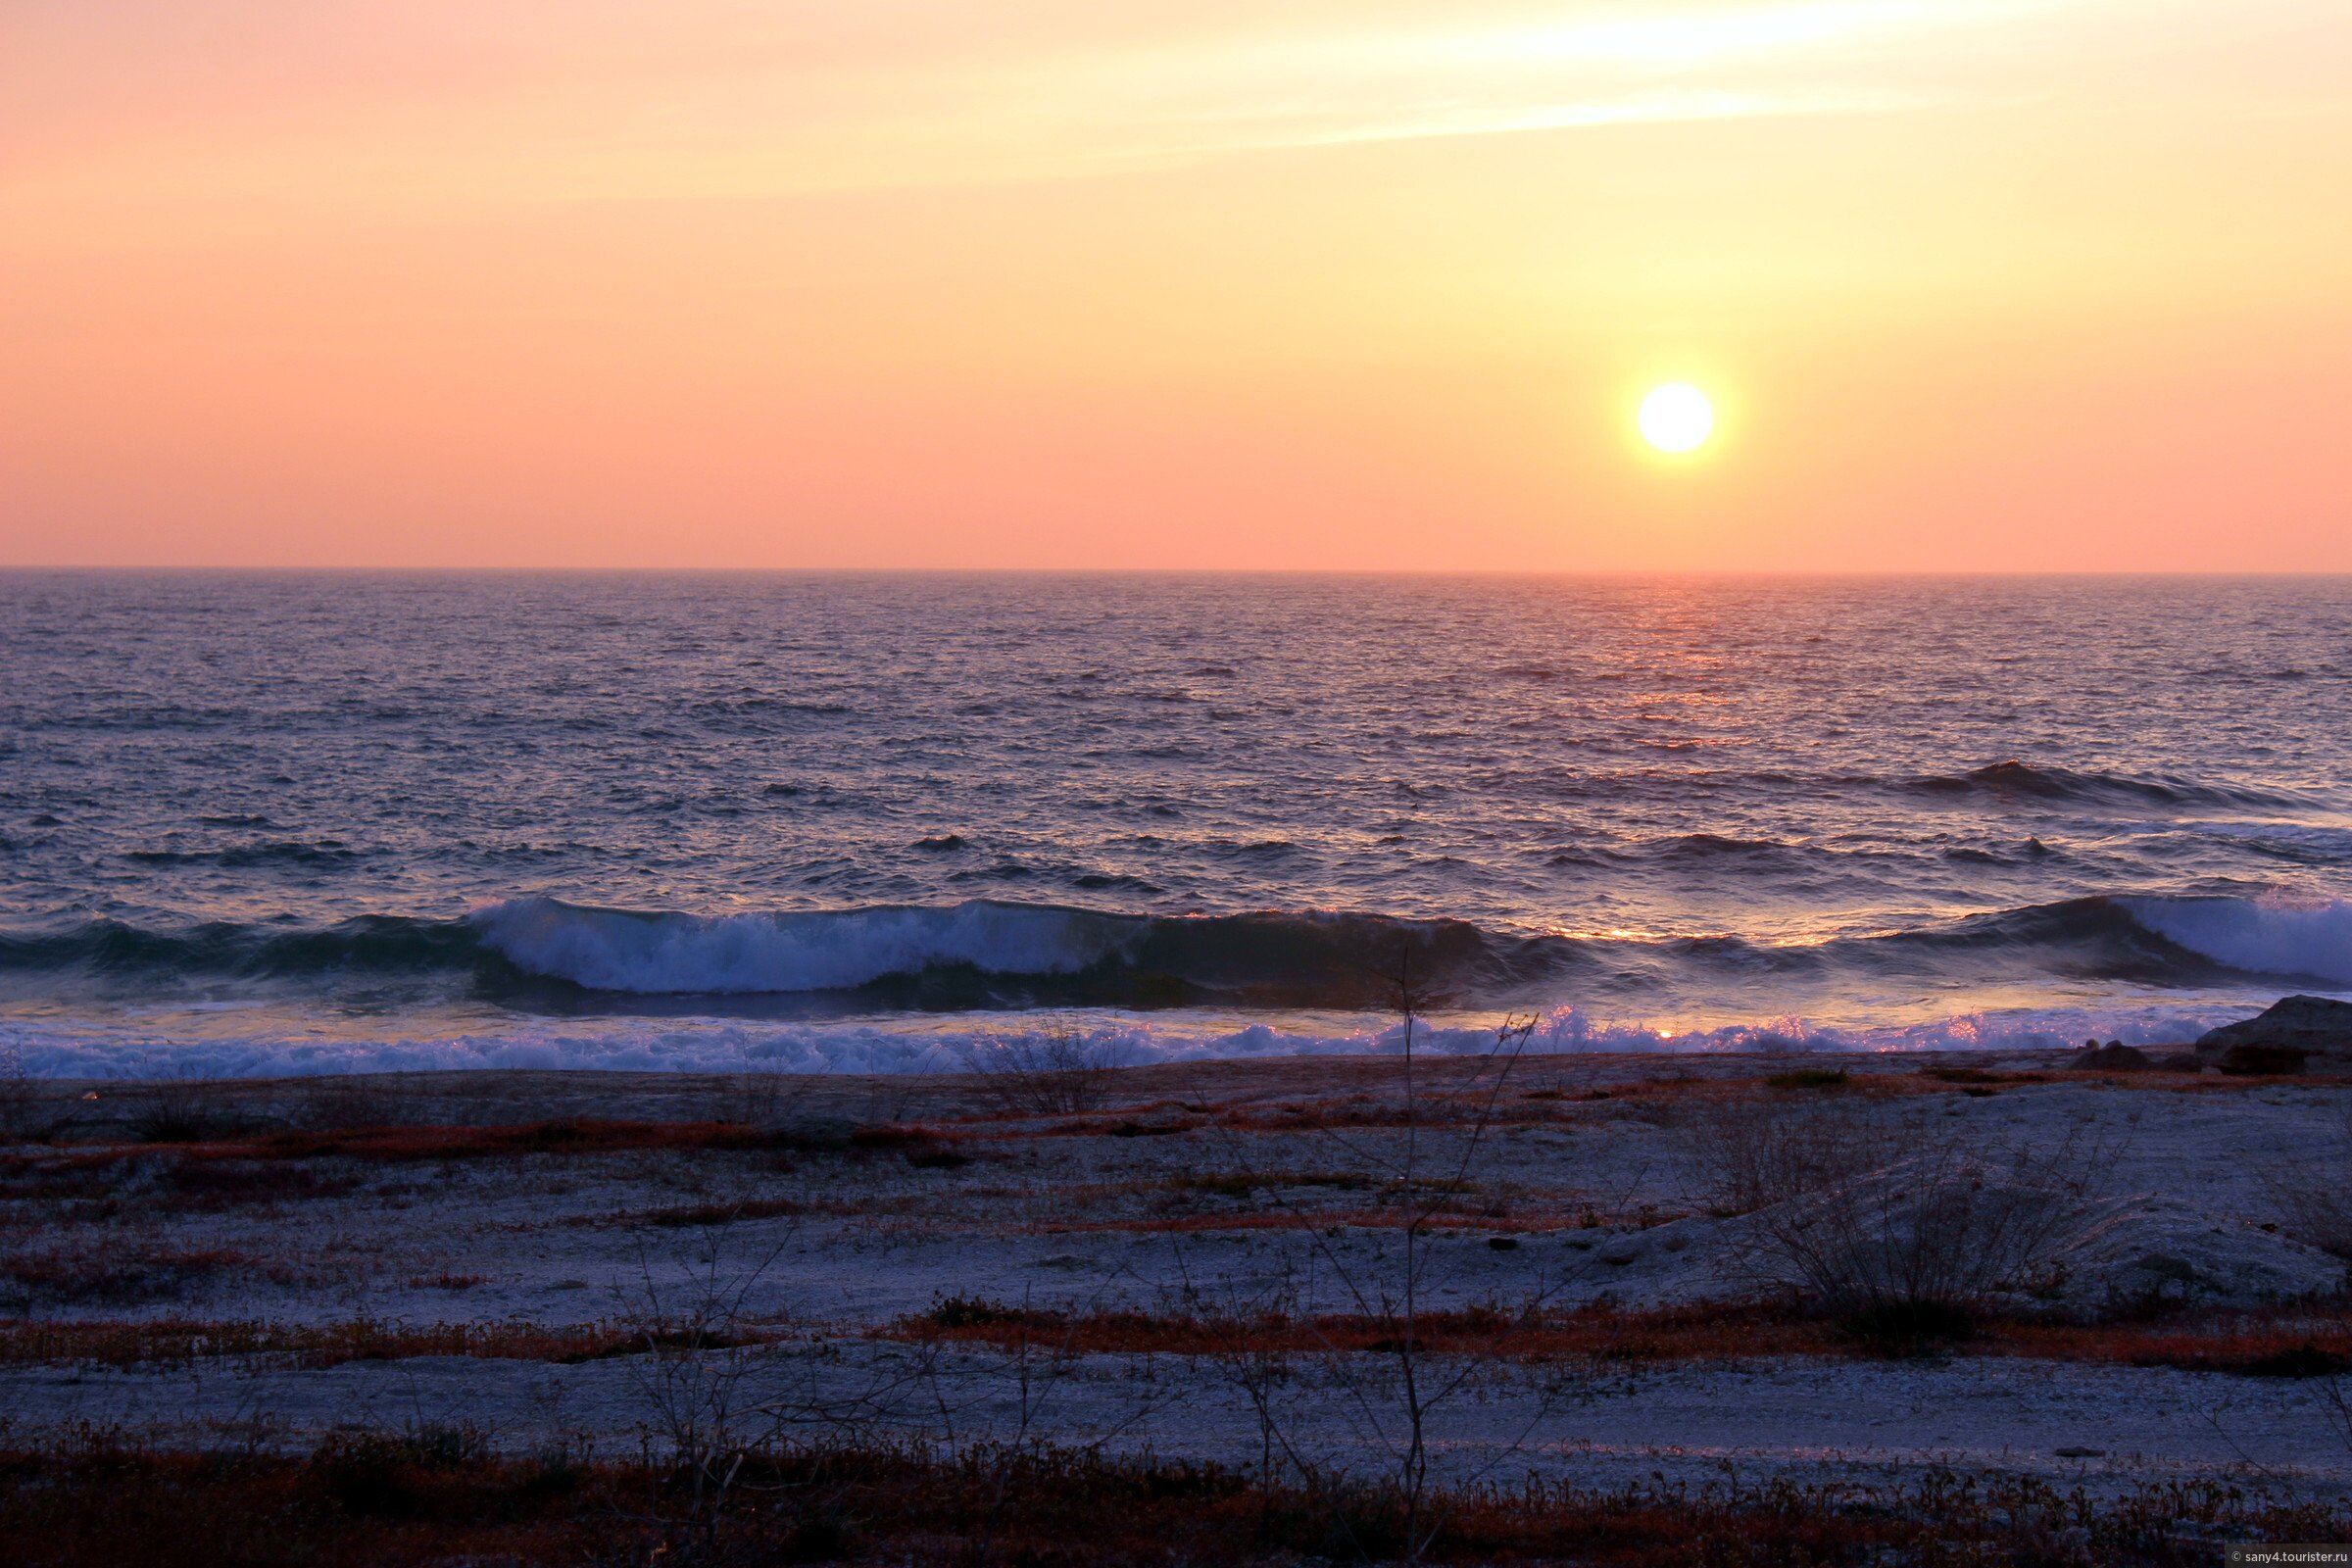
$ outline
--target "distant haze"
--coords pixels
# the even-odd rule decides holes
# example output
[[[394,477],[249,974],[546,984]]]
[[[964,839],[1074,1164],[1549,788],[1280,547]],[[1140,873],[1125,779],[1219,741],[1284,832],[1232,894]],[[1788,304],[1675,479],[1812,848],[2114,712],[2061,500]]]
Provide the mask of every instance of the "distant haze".
[[[13,0],[0,11],[0,564],[2352,570],[2352,8],[2338,0],[1302,0],[1275,7],[1225,0]],[[1631,417],[1643,388],[1673,378],[1705,387],[1723,425],[1699,460],[1663,464],[1637,446]]]

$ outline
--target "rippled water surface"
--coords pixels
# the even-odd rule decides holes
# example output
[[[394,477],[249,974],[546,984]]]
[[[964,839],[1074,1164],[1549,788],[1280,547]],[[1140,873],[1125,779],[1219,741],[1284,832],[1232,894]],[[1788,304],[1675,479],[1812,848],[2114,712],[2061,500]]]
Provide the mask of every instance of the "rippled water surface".
[[[1642,580],[1093,576],[14,574],[0,591],[0,1030],[37,1065],[74,1071],[175,1054],[237,1070],[442,1061],[942,1065],[974,1036],[1072,1010],[1139,1054],[1364,1048],[1377,1043],[1378,973],[1408,946],[1459,1013],[1534,1008],[1560,1046],[1787,1036],[1847,1046],[2109,1034],[2161,1039],[2289,989],[2352,989],[2352,585],[2343,580]]]

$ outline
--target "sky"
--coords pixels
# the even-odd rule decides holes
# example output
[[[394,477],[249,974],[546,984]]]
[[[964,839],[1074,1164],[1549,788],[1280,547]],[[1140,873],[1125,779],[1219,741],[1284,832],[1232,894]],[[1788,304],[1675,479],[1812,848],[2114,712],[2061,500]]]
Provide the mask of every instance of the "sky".
[[[0,0],[0,564],[279,566],[1069,567],[1515,570],[2352,570],[2352,5],[2342,0]],[[1679,459],[1643,447],[1634,414],[1662,381],[1698,385],[1718,412],[1715,437]]]

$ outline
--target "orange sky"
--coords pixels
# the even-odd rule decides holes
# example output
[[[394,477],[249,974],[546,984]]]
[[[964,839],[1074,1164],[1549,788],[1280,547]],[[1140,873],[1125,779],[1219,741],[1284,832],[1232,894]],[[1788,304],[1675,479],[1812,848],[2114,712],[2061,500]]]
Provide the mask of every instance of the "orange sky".
[[[2352,4],[2330,0],[12,0],[0,8],[0,563],[210,564],[2352,570]],[[1663,377],[1706,386],[1725,417],[1702,462],[1646,458],[1629,433],[1639,393]]]

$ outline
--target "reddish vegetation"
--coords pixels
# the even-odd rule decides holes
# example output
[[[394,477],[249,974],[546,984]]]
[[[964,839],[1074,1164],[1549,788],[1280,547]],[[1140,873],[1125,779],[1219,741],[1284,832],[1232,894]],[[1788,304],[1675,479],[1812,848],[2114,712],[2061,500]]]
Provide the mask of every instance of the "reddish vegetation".
[[[269,1356],[311,1370],[359,1361],[429,1356],[461,1356],[571,1363],[637,1353],[649,1348],[644,1331],[617,1324],[555,1326],[496,1322],[416,1325],[361,1320],[318,1327],[290,1327],[260,1323],[174,1319],[134,1322],[0,1320],[0,1364],[74,1363],[117,1367],[183,1365],[202,1358]],[[768,1330],[747,1331],[732,1343],[754,1343],[773,1337]]]
[[[814,1212],[856,1211],[847,1204],[812,1204],[794,1200],[750,1200],[729,1203],[710,1202],[604,1215],[581,1216],[568,1223],[587,1226],[688,1228],[725,1225],[740,1221],[799,1216]]]
[[[337,1157],[390,1161],[493,1157],[531,1154],[586,1154],[627,1151],[769,1151],[790,1148],[790,1140],[729,1122],[675,1123],[576,1119],[562,1119],[515,1126],[478,1127],[451,1126],[394,1127],[352,1131],[280,1133],[244,1145],[202,1146],[189,1152],[196,1156],[299,1159]]]
[[[2123,1090],[2219,1092],[2245,1088],[2247,1081],[2170,1071],[2091,1072],[1998,1072],[1964,1066],[1933,1066],[1902,1072],[1801,1070],[1753,1078],[1666,1077],[1589,1088],[1544,1081],[1541,1068],[1529,1062],[1490,1103],[1487,1086],[1449,1098],[1441,1091],[1424,1100],[1409,1115],[1400,1101],[1375,1093],[1254,1105],[1164,1100],[1123,1106],[1115,1112],[1060,1115],[993,1113],[952,1118],[958,1132],[1006,1140],[1170,1135],[1209,1128],[1246,1133],[1292,1133],[1405,1126],[1460,1130],[1478,1122],[1491,1126],[1540,1125],[1573,1117],[1581,1105],[1608,1101],[1624,1105],[1752,1102],[1763,1094],[1782,1101],[1828,1093],[1870,1101],[1951,1094],[1982,1096],[2011,1089],[2064,1083]]]
[[[56,1183],[73,1175],[94,1173],[123,1164],[169,1158],[184,1173],[200,1166],[227,1163],[240,1174],[210,1179],[215,1189],[283,1187],[286,1177],[255,1173],[253,1163],[337,1158],[392,1162],[545,1155],[579,1155],[647,1151],[790,1153],[806,1147],[791,1129],[770,1132],[734,1122],[666,1122],[565,1118],[504,1126],[426,1125],[270,1133],[257,1137],[174,1144],[167,1156],[150,1145],[112,1145],[54,1153],[22,1153],[0,1156],[0,1181]],[[857,1129],[848,1142],[853,1152],[922,1151],[952,1147],[952,1141],[927,1126],[894,1125]],[[183,1174],[172,1178],[192,1190],[204,1186],[208,1178]]]
[[[220,1249],[188,1250],[141,1244],[102,1247],[63,1246],[12,1254],[0,1261],[0,1282],[5,1282],[5,1294],[51,1303],[130,1303],[174,1295],[189,1285],[228,1272],[285,1283],[299,1282],[300,1275],[282,1265],[268,1265],[246,1253]]]
[[[155,1453],[93,1437],[62,1447],[0,1451],[0,1558],[31,1568],[336,1564],[343,1568],[440,1563],[564,1564],[887,1562],[1151,1565],[1389,1559],[1402,1554],[1395,1499],[1375,1488],[1270,1488],[1219,1467],[1033,1448],[930,1452],[852,1447],[785,1450],[748,1463],[726,1507],[691,1512],[683,1476],[644,1462],[596,1462],[562,1453],[502,1459],[476,1432],[462,1428],[333,1437],[309,1455]],[[2028,1480],[1930,1478],[1915,1486],[1637,1487],[1609,1494],[1536,1483],[1441,1494],[1431,1514],[1444,1522],[1426,1556],[1437,1562],[1571,1562],[1619,1568],[1937,1562],[1995,1568],[2084,1561],[2126,1568],[2167,1568],[2212,1560],[2212,1540],[2344,1540],[2352,1518],[2342,1506],[2271,1504],[2219,1485],[2145,1487],[2107,1502]]]
[[[2289,1377],[2321,1375],[2352,1370],[2352,1312],[2339,1305],[2325,1312],[2282,1308],[2261,1313],[2234,1313],[2175,1323],[2084,1326],[2034,1324],[2000,1325],[1991,1330],[1986,1348],[2004,1353],[2057,1360]]]
[[[1070,1315],[957,1298],[942,1302],[929,1313],[902,1319],[888,1332],[902,1338],[1002,1345],[1046,1341],[1074,1352],[1218,1354],[1394,1350],[1398,1347],[1400,1325],[1397,1319],[1336,1314],[1298,1319],[1275,1314],[1248,1319],[1120,1312]],[[1686,1310],[1645,1314],[1595,1312],[1530,1316],[1477,1308],[1420,1314],[1414,1327],[1416,1347],[1429,1353],[1489,1355],[1516,1359],[1585,1356],[1638,1360],[1825,1352],[1837,1348],[1838,1334],[1830,1325],[1776,1317],[1762,1311]]]
[[[0,1320],[0,1364],[176,1365],[207,1357],[272,1356],[309,1368],[417,1356],[463,1356],[569,1362],[637,1353],[647,1348],[641,1331],[614,1324],[549,1326],[498,1322],[417,1325],[359,1321],[313,1327],[178,1319],[130,1322]],[[1643,1312],[1585,1311],[1528,1315],[1483,1309],[1423,1313],[1415,1324],[1415,1345],[1426,1353],[1482,1355],[1516,1360],[1580,1359],[1651,1363],[1786,1355],[1883,1355],[1886,1342],[1857,1339],[1836,1323],[1763,1308],[1684,1307]],[[956,1298],[881,1331],[889,1338],[1001,1346],[1047,1343],[1065,1352],[1190,1355],[1298,1354],[1395,1350],[1402,1334],[1397,1320],[1350,1315],[1240,1319],[1120,1311],[1076,1315]],[[2267,1376],[2303,1377],[2352,1371],[2352,1311],[2215,1315],[2159,1325],[2079,1326],[1993,1321],[1948,1350],[1965,1353]],[[743,1344],[776,1340],[780,1330],[750,1329]]]
[[[1885,1338],[1859,1338],[1835,1322],[1763,1307],[1686,1306],[1642,1312],[1599,1310],[1524,1314],[1479,1309],[1421,1313],[1413,1328],[1417,1348],[1431,1354],[1471,1354],[1529,1360],[1571,1358],[1655,1362],[1801,1354],[1876,1356],[1888,1352]],[[1965,1353],[2278,1376],[2309,1376],[2352,1369],[2352,1307],[2295,1310],[2186,1317],[2167,1323],[2083,1326],[1993,1321],[1951,1348]],[[1240,1319],[1122,1312],[1070,1315],[956,1298],[891,1326],[894,1337],[1007,1346],[1045,1341],[1073,1352],[1195,1354],[1306,1353],[1396,1349],[1402,1329],[1398,1319],[1350,1315]]]
[[[289,1168],[277,1162],[227,1158],[177,1157],[162,1168],[160,1182],[166,1196],[160,1206],[175,1211],[211,1212],[242,1205],[340,1197],[355,1191],[361,1183],[354,1177],[325,1177],[299,1167]]]
[[[949,1114],[936,1125],[898,1123],[858,1128],[850,1147],[864,1152],[953,1147],[957,1138],[1006,1139],[1168,1136],[1203,1129],[1279,1133],[1418,1125],[1429,1129],[1556,1122],[1586,1102],[1644,1103],[1751,1101],[1761,1093],[1780,1098],[1827,1092],[1869,1100],[1951,1093],[1979,1094],[2051,1083],[2095,1084],[2118,1090],[2222,1093],[2332,1080],[2294,1078],[2248,1079],[2172,1072],[1992,1072],[1969,1067],[1932,1066],[1904,1072],[1848,1071],[1843,1081],[1794,1089],[1772,1089],[1766,1079],[1668,1077],[1588,1088],[1545,1081],[1533,1067],[1508,1084],[1491,1105],[1485,1089],[1452,1097],[1434,1091],[1409,1115],[1400,1102],[1376,1092],[1268,1105],[1162,1100],[1127,1105],[1109,1114]],[[509,1125],[368,1126],[170,1141],[190,1161],[344,1157],[392,1161],[588,1153],[642,1150],[789,1152],[801,1147],[790,1130],[769,1132],[732,1121],[666,1122],[564,1117]],[[0,1154],[0,1180],[154,1156],[154,1140],[52,1153]]]
[[[853,1148],[870,1151],[906,1151],[942,1142],[942,1135],[926,1125],[903,1123],[859,1126],[851,1134],[849,1142]]]
[[[1613,1222],[1589,1210],[1543,1213],[1512,1211],[1506,1218],[1471,1211],[1430,1213],[1396,1208],[1360,1207],[1344,1209],[1214,1212],[1093,1221],[1052,1221],[1034,1228],[1044,1234],[1102,1232],[1177,1232],[1268,1230],[1308,1231],[1339,1227],[1393,1230],[1413,1222],[1425,1231],[1494,1231],[1518,1234],[1587,1229]]]

